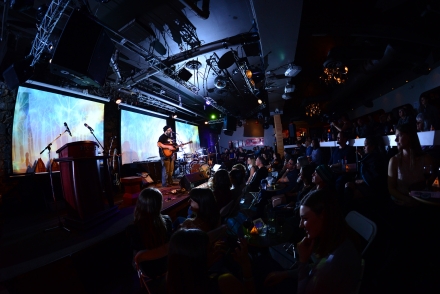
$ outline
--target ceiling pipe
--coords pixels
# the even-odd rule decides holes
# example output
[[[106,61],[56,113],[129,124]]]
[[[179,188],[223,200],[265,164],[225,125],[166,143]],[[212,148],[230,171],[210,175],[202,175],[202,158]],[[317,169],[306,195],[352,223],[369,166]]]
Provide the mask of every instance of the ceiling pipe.
[[[150,96],[157,100],[170,105],[177,108],[200,117],[206,118],[204,114],[197,113],[172,102],[164,98],[163,98],[157,94],[156,93],[138,89],[137,88],[132,90],[132,91],[121,88],[117,91],[127,94],[129,94],[134,95],[132,94],[140,93],[144,95]]]
[[[197,6],[193,0],[180,0],[180,2],[187,6],[190,9],[199,16],[204,19],[208,19],[210,14],[209,7],[209,0],[203,0],[202,5],[202,9],[201,9]]]

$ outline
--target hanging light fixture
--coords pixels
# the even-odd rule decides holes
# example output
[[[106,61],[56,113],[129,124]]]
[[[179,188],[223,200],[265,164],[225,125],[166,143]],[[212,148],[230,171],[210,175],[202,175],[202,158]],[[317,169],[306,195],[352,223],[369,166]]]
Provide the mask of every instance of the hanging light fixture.
[[[347,76],[348,72],[348,68],[349,67],[346,66],[342,67],[338,67],[334,68],[324,67],[323,72],[323,73],[320,77],[321,80],[327,85],[335,85],[342,84],[346,82],[348,78]]]
[[[319,103],[311,103],[305,107],[306,111],[306,115],[311,117],[319,115],[321,112],[320,106]]]

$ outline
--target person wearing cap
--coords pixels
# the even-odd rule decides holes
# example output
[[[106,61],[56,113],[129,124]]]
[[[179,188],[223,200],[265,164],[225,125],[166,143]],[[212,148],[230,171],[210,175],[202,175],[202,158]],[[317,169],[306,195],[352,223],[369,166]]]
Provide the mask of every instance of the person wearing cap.
[[[159,152],[162,164],[162,187],[168,187],[172,186],[173,182],[172,175],[174,171],[174,154],[168,157],[164,155],[163,149],[167,149],[171,151],[175,151],[176,149],[173,144],[173,140],[171,137],[172,132],[172,128],[168,126],[164,126],[163,129],[164,133],[159,137],[157,144],[159,148]]]
[[[319,165],[315,170],[315,171],[312,175],[312,181],[316,186],[316,190],[327,189],[334,189],[333,173],[330,168],[326,165]]]

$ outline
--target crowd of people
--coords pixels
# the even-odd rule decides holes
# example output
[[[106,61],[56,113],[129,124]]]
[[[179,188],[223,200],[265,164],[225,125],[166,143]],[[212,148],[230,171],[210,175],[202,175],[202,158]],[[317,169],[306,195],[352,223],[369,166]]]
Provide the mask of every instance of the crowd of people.
[[[140,193],[134,215],[134,223],[127,230],[134,255],[138,250],[153,249],[169,242],[166,283],[167,293],[272,293],[278,286],[287,284],[290,293],[354,293],[358,286],[362,268],[359,238],[344,220],[345,215],[355,209],[375,222],[379,229],[377,245],[369,248],[377,257],[371,259],[371,266],[377,266],[369,278],[376,283],[384,278],[380,273],[390,268],[391,264],[407,250],[421,249],[416,241],[405,241],[404,235],[412,234],[421,240],[426,232],[434,227],[425,223],[432,213],[409,195],[410,191],[423,190],[430,186],[437,175],[438,158],[420,145],[417,132],[437,127],[437,119],[422,97],[420,114],[416,117],[410,115],[406,108],[399,112],[399,122],[389,127],[384,127],[389,121],[384,117],[380,118],[386,124],[375,129],[393,130],[397,147],[392,151],[385,149],[381,132],[375,132],[362,120],[358,120],[357,135],[364,137],[364,148],[359,150],[348,145],[352,125],[346,116],[342,117],[340,124],[334,124],[338,147],[334,148],[327,163],[318,138],[308,138],[303,142],[299,142],[293,152],[284,151],[283,157],[268,147],[256,148],[250,152],[245,152],[242,148],[225,150],[223,157],[225,164],[212,176],[210,188],[195,188],[190,191],[188,215],[173,221],[167,216],[161,214],[162,196],[158,189],[147,188]],[[244,219],[241,202],[251,199],[255,200],[255,192],[259,195],[251,217],[267,220],[267,214],[280,215],[295,228],[290,241],[296,244],[298,261],[293,270],[262,270],[248,252],[247,240],[238,233],[237,226],[249,219],[249,208]],[[227,225],[235,239],[231,244],[230,238],[212,238],[211,233],[223,225]],[[284,188],[267,194],[265,182],[270,176]],[[346,170],[346,163],[356,163],[356,173]],[[419,266],[423,266],[420,260],[412,259]],[[427,177],[426,166],[431,171]]]

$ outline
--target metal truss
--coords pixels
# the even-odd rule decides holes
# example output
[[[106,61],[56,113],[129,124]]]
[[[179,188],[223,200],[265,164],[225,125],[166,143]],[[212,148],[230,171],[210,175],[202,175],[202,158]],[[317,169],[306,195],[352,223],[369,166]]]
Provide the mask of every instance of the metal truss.
[[[215,124],[224,123],[224,119],[218,119],[216,120],[212,120],[208,121],[208,124]]]
[[[52,32],[63,13],[71,0],[52,0],[41,22],[37,27],[37,34],[32,44],[31,52],[30,52],[29,56],[33,56],[33,59],[30,66],[34,66],[38,61],[44,49],[48,44],[48,40]]]
[[[170,105],[159,101],[149,96],[140,94],[137,99],[138,99],[138,102],[145,103],[145,104],[153,106],[159,108],[169,111],[173,113],[177,112],[177,108],[174,107]]]
[[[198,38],[195,27],[192,24],[184,23],[181,26],[181,32],[180,30],[181,36],[183,41],[188,44],[191,48],[199,47],[201,45],[201,41]]]
[[[223,113],[227,115],[231,115],[231,114],[228,110],[223,107],[218,105],[216,101],[209,97],[202,97],[206,100],[205,101],[209,103],[209,105],[210,105],[218,110]]]

